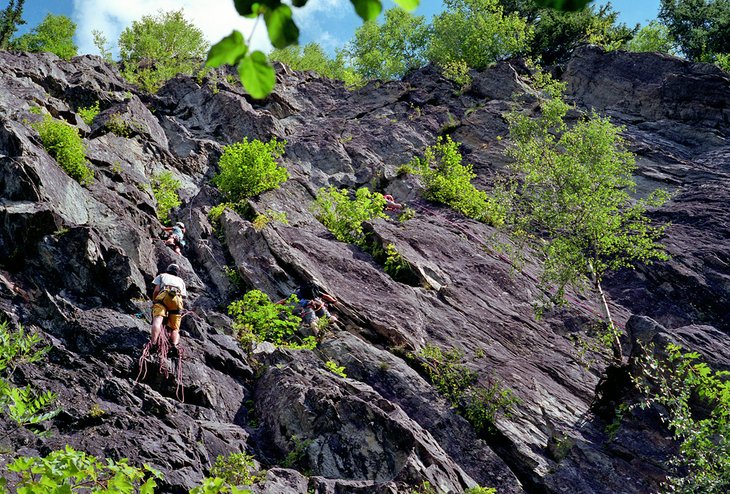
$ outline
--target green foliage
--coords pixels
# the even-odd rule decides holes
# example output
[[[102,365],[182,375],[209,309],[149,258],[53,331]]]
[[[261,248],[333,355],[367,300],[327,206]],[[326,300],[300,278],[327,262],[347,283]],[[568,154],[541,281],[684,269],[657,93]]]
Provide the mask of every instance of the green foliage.
[[[23,35],[12,41],[12,47],[18,50],[36,52],[51,52],[64,59],[69,59],[77,55],[77,48],[73,41],[76,29],[76,25],[69,17],[62,15],[55,15],[49,13],[38,26],[37,26],[29,33]]]
[[[93,105],[86,107],[79,107],[76,112],[81,116],[82,120],[88,125],[91,125],[94,119],[98,114],[100,110],[99,107],[99,101],[97,100]]]
[[[718,67],[727,72],[730,72],[730,53],[725,54],[716,54],[715,59],[715,63]]]
[[[241,489],[237,487],[226,484],[225,480],[217,477],[207,477],[209,478],[204,478],[202,484],[190,490],[190,494],[249,494],[252,492],[247,489]]]
[[[469,488],[464,491],[464,494],[497,494],[497,492],[495,488],[481,487],[478,486],[476,487]]]
[[[162,12],[155,16],[143,16],[141,20],[135,21],[121,33],[119,40],[120,58],[123,66],[122,73],[129,81],[138,84],[146,91],[154,92],[166,81],[180,73],[191,75],[196,71],[208,47],[202,31],[184,17],[182,10]]]
[[[302,465],[306,458],[306,452],[312,442],[311,440],[302,440],[299,436],[295,435],[290,438],[293,444],[293,448],[288,452],[286,456],[282,461],[281,466],[285,468],[293,468]]]
[[[471,76],[469,73],[469,68],[465,61],[461,60],[454,61],[445,63],[442,68],[442,73],[444,77],[456,83],[462,88],[471,84],[472,80]]]
[[[102,58],[107,62],[112,63],[112,55],[111,51],[108,47],[108,41],[106,37],[101,30],[92,30],[93,43],[97,48]]]
[[[543,240],[534,245],[545,261],[541,279],[547,286],[556,287],[552,300],[563,301],[566,286],[584,287],[590,281],[597,293],[602,295],[600,284],[606,272],[668,258],[658,241],[665,228],[653,226],[646,214],[647,208],[661,205],[666,199],[666,192],[659,190],[646,199],[637,200],[632,194],[635,188],[633,177],[634,157],[626,148],[620,133],[622,129],[611,124],[610,120],[593,114],[580,120],[570,128],[563,122],[569,107],[560,97],[562,85],[544,78],[543,90],[548,98],[542,102],[540,116],[536,118],[515,111],[507,114],[513,145],[506,153],[514,160],[511,166],[515,176],[504,187],[496,199],[506,213],[505,222],[514,238],[524,243],[538,234]],[[610,327],[614,328],[605,299],[603,304]],[[620,343],[615,335],[614,355],[620,355]]]
[[[0,11],[0,50],[7,50],[10,46],[10,41],[19,26],[26,23],[22,18],[23,7],[25,0],[10,0],[6,8]]]
[[[181,186],[180,181],[174,178],[172,172],[168,171],[163,171],[153,176],[151,182],[153,194],[157,203],[157,216],[160,221],[166,224],[170,222],[170,211],[174,208],[178,207],[181,203],[177,191]]]
[[[637,363],[638,372],[633,376],[634,383],[644,398],[636,405],[642,408],[655,407],[680,444],[679,453],[672,463],[678,469],[678,475],[669,478],[666,487],[669,492],[683,493],[724,494],[730,489],[730,383],[728,371],[712,371],[696,352],[684,352],[680,346],[669,344],[666,350],[666,356],[658,358],[647,351]]]
[[[265,293],[258,290],[251,290],[245,294],[243,299],[235,301],[228,306],[228,313],[234,319],[233,328],[239,340],[245,343],[251,340],[258,341],[267,341],[280,346],[290,346],[302,319],[292,313],[298,301],[294,294],[283,304],[274,304]]]
[[[295,70],[304,71],[313,71],[324,77],[343,81],[348,87],[356,87],[362,85],[362,77],[346,64],[346,53],[338,49],[334,58],[330,58],[318,43],[309,43],[302,48],[296,44],[282,49],[274,49],[269,56],[272,61],[280,61]]]
[[[219,222],[221,216],[225,209],[233,209],[233,203],[224,202],[215,206],[212,206],[208,214],[209,221],[214,224]]]
[[[428,343],[422,350],[413,356],[419,360],[421,366],[429,380],[436,388],[438,392],[448,400],[471,424],[477,432],[484,433],[492,432],[495,422],[499,415],[510,415],[513,408],[519,401],[510,389],[504,387],[495,379],[491,379],[486,386],[478,383],[478,375],[462,363],[464,356],[463,352],[455,348],[445,351]]]
[[[277,165],[276,160],[283,154],[286,141],[279,141],[273,137],[267,144],[255,139],[249,142],[245,137],[243,141],[223,147],[223,153],[219,161],[220,173],[213,178],[213,182],[226,197],[229,201],[238,202],[247,198],[256,196],[265,191],[275,189],[288,179],[288,173],[285,168]]]
[[[42,340],[37,333],[28,333],[21,325],[15,330],[10,330],[6,321],[0,324],[0,411],[5,414],[20,427],[33,426],[53,418],[60,410],[47,411],[56,398],[56,394],[49,391],[38,391],[29,385],[22,388],[15,387],[11,382],[11,378],[17,367],[21,365],[34,363],[40,361],[48,351],[49,347],[38,347]]]
[[[462,157],[458,150],[460,144],[454,141],[448,136],[438,138],[436,145],[426,148],[423,158],[415,157],[406,165],[422,177],[425,186],[424,195],[429,200],[447,205],[468,217],[498,225],[502,222],[503,213],[499,211],[494,202],[490,200],[485,192],[475,188],[471,182],[476,176],[472,169],[472,165],[461,165]]]
[[[275,83],[275,72],[262,52],[257,51],[251,52],[240,32],[234,30],[231,34],[214,45],[208,53],[207,66],[217,67],[223,64],[237,65],[239,75],[244,86],[253,98],[265,98],[271,91]],[[282,4],[281,0],[262,0],[255,2],[248,0],[234,0],[234,5],[240,15],[250,17],[262,16],[266,24],[269,38],[275,48],[280,49],[298,43],[299,31],[293,19],[293,13],[289,5]],[[382,10],[381,0],[351,0],[357,14],[365,21],[375,20]],[[420,0],[394,0],[401,7],[411,11],[418,6]],[[304,7],[308,0],[295,0],[291,6],[299,8]]]
[[[32,125],[39,134],[42,143],[47,152],[53,157],[66,172],[70,176],[83,185],[88,184],[93,180],[93,173],[88,167],[85,152],[85,148],[77,129],[62,121],[54,119],[46,114],[43,120]]]
[[[109,116],[104,126],[109,131],[120,137],[128,138],[131,134],[130,126],[123,116],[119,113],[115,113]]]
[[[427,55],[428,59],[443,67],[450,63],[463,62],[470,67],[481,70],[493,63],[513,56],[525,50],[530,42],[532,34],[531,29],[526,20],[515,13],[505,15],[499,0],[444,0],[445,11],[433,18],[432,35]]]
[[[268,209],[262,214],[258,214],[251,223],[256,231],[260,231],[264,229],[271,221],[275,221],[285,225],[289,225],[286,212],[282,212],[270,209]]]
[[[351,63],[358,74],[365,79],[380,79],[387,80],[400,78],[412,69],[421,67],[426,64],[425,51],[429,37],[429,30],[423,16],[414,16],[398,8],[386,11],[384,24],[379,24],[374,20],[365,23],[355,31],[354,38],[348,44],[346,49],[351,59]]]
[[[98,403],[94,403],[92,407],[89,409],[88,416],[92,418],[98,418],[102,417],[107,413]]]
[[[161,473],[146,464],[142,469],[128,465],[126,458],[116,461],[108,459],[105,464],[92,456],[66,445],[65,449],[53,451],[45,457],[19,457],[7,466],[7,470],[18,475],[19,479],[15,485],[18,494],[93,493],[123,494],[135,491],[141,494],[152,494],[157,484],[156,479],[162,479]]]
[[[351,201],[348,189],[338,189],[331,187],[319,189],[316,197],[314,207],[314,215],[339,241],[351,243],[365,248],[367,244],[367,239],[362,226],[363,222],[378,218],[385,218],[384,209],[386,202],[381,193],[371,192],[366,188],[361,188],[356,191],[355,196]]]
[[[411,269],[409,264],[397,250],[394,244],[390,243],[385,246],[385,256],[384,271],[396,280],[404,271],[408,271]]]
[[[673,41],[666,26],[654,20],[639,29],[632,39],[627,42],[626,49],[635,52],[656,52],[672,54],[674,53]]]
[[[501,0],[506,12],[516,13],[528,19],[534,29],[534,38],[527,48],[527,54],[536,59],[540,59],[547,65],[567,62],[575,48],[586,43],[596,44],[608,49],[617,49],[633,36],[636,29],[629,28],[624,24],[617,24],[618,12],[615,12],[609,3],[605,5],[565,9],[541,8],[540,3],[544,5],[549,2],[534,2],[530,0]]]
[[[251,485],[262,480],[258,475],[253,456],[243,453],[232,453],[226,456],[219,455],[216,460],[211,470],[212,477],[223,479],[225,483],[234,486]]]
[[[325,367],[331,372],[340,377],[345,378],[347,377],[346,373],[344,372],[345,368],[344,366],[338,366],[336,361],[331,360],[325,361]]]
[[[730,3],[726,0],[662,0],[658,17],[661,22],[666,25],[672,38],[684,55],[691,60],[711,62],[716,60],[717,54],[725,54],[730,53]]]

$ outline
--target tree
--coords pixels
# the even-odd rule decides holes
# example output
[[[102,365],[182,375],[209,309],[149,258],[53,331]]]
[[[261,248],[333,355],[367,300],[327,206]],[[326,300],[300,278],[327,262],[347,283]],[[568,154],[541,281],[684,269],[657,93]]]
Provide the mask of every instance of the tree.
[[[658,17],[667,27],[671,36],[687,58],[697,61],[715,61],[717,54],[725,54],[730,53],[730,0],[662,0]]]
[[[139,84],[146,90],[154,92],[167,80],[180,73],[192,74],[200,67],[209,44],[205,41],[202,31],[184,17],[182,10],[159,13],[155,16],[143,16],[140,21],[135,21],[121,33],[119,40],[120,57],[123,67],[123,75],[132,82]]]
[[[295,70],[303,71],[308,70],[313,71],[322,76],[343,81],[349,86],[359,86],[363,79],[351,68],[346,65],[345,60],[345,53],[341,50],[337,50],[335,58],[329,58],[319,44],[315,43],[309,43],[303,47],[296,45],[292,45],[282,49],[275,49],[270,53],[269,58],[273,61],[280,61]]]
[[[357,73],[365,79],[380,79],[387,80],[401,78],[409,70],[423,66],[426,62],[425,51],[429,36],[429,30],[423,16],[414,16],[400,9],[391,9],[385,12],[385,21],[382,25],[374,21],[367,21],[355,31],[354,39],[348,43],[347,51],[351,57],[352,63]]]
[[[656,52],[674,54],[674,48],[672,39],[666,26],[654,20],[642,27],[641,27],[632,39],[627,42],[626,47],[627,50],[637,52]]]
[[[657,239],[663,234],[663,227],[652,226],[646,214],[647,207],[661,205],[666,199],[665,191],[657,191],[646,200],[637,200],[632,196],[635,186],[632,174],[635,169],[633,155],[627,151],[620,133],[622,129],[611,124],[610,120],[593,114],[582,119],[569,129],[563,119],[570,107],[561,98],[562,85],[543,76],[546,100],[542,102],[540,116],[535,119],[516,111],[507,114],[513,146],[507,152],[514,160],[511,166],[515,175],[495,197],[505,205],[506,223],[515,237],[522,241],[539,238],[534,247],[545,261],[541,279],[546,286],[554,287],[553,301],[563,302],[566,286],[583,287],[590,285],[599,297],[608,325],[608,337],[616,360],[622,360],[621,344],[601,284],[606,274],[620,268],[632,268],[639,263],[668,259]]]
[[[610,3],[594,9],[593,7],[583,8],[573,11],[566,11],[540,7],[537,1],[525,0],[501,0],[505,12],[518,14],[525,17],[533,26],[534,37],[525,53],[532,57],[541,60],[546,64],[565,63],[570,57],[575,48],[584,44],[596,44],[611,49],[617,48],[631,38],[638,27],[634,29],[629,28],[624,24],[617,24],[618,12],[614,12]]]
[[[498,0],[444,0],[446,10],[433,19],[433,32],[428,51],[428,58],[439,65],[444,66],[451,63],[463,61],[470,67],[480,70],[497,61],[511,57],[525,50],[532,36],[530,28],[525,20],[516,13],[504,14],[503,9]]]
[[[24,3],[25,0],[10,0],[8,5],[4,10],[0,11],[0,50],[6,50],[10,45],[10,41],[19,25],[26,24],[22,19],[22,15]]]
[[[77,55],[77,46],[73,43],[73,39],[76,29],[76,25],[68,16],[48,14],[40,24],[34,28],[31,32],[14,39],[11,43],[12,48],[24,51],[39,52],[51,52],[64,59],[69,59]]]

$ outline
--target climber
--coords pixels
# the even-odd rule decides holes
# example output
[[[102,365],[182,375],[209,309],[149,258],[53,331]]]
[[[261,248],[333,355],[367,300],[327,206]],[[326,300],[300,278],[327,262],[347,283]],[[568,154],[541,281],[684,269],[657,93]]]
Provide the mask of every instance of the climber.
[[[165,245],[169,246],[178,254],[182,255],[181,248],[185,247],[186,243],[184,239],[184,235],[186,231],[185,225],[181,222],[177,222],[174,226],[170,227],[163,227],[163,231],[169,234],[165,240]]]
[[[386,202],[385,211],[398,212],[403,208],[403,205],[396,202],[393,196],[389,194],[383,196]]]
[[[300,316],[304,324],[310,327],[314,336],[318,336],[318,322],[321,317],[327,317],[333,323],[337,321],[336,316],[331,314],[327,307],[327,303],[336,303],[337,301],[335,297],[321,291],[322,290],[311,281],[300,286],[295,293],[299,301]]]
[[[150,342],[153,346],[157,344],[162,331],[163,321],[166,317],[166,326],[171,332],[170,338],[174,349],[176,349],[180,338],[179,333],[183,307],[183,297],[187,296],[185,283],[179,276],[179,266],[173,263],[169,265],[164,273],[160,273],[153,281],[155,286],[153,294],[153,317]]]

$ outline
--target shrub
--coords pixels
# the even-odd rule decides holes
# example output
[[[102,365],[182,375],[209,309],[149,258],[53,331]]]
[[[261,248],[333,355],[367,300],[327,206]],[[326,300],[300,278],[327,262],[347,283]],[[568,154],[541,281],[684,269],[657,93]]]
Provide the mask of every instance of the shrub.
[[[77,129],[62,121],[54,119],[46,114],[41,122],[36,122],[33,126],[39,134],[42,143],[47,152],[53,157],[66,172],[70,176],[83,185],[89,184],[93,179],[93,173],[89,168],[87,164],[84,145]]]
[[[394,244],[390,243],[385,246],[384,252],[386,257],[384,264],[384,271],[394,279],[397,279],[402,273],[404,271],[410,270],[410,266],[408,263],[397,250]]]
[[[152,177],[151,183],[153,194],[157,203],[157,218],[164,223],[170,223],[170,211],[174,208],[180,206],[181,202],[178,195],[177,190],[181,187],[181,183],[175,179],[171,171],[164,171]]]
[[[20,427],[35,426],[55,416],[60,410],[47,411],[56,398],[56,394],[49,391],[40,392],[29,385],[22,388],[16,387],[8,380],[18,366],[40,361],[48,351],[49,347],[38,347],[42,340],[37,333],[29,333],[21,326],[14,330],[9,329],[7,321],[0,324],[0,411],[6,415]]]
[[[286,169],[277,165],[276,160],[283,154],[286,141],[279,141],[275,138],[266,143],[253,139],[250,143],[246,137],[243,141],[223,147],[223,153],[219,161],[220,173],[213,178],[213,182],[226,197],[230,201],[236,202],[256,196],[265,191],[277,188],[288,179],[288,173]]]
[[[244,295],[243,299],[231,303],[228,307],[228,314],[234,318],[233,328],[239,340],[244,343],[252,341],[267,341],[280,346],[290,346],[301,322],[301,318],[292,312],[298,301],[294,294],[283,304],[274,304],[265,293],[258,290],[251,290]]]
[[[288,225],[288,221],[287,217],[286,212],[282,212],[270,209],[268,209],[262,214],[257,214],[255,218],[253,219],[252,224],[256,231],[260,231],[264,229],[271,221],[276,221],[285,225]]]
[[[256,474],[256,469],[253,456],[243,453],[232,453],[226,456],[219,455],[216,460],[211,470],[211,476],[222,479],[224,482],[233,486],[250,485],[261,480]]]
[[[666,356],[656,357],[652,351],[646,351],[638,360],[633,381],[642,396],[638,403],[622,409],[655,407],[679,443],[679,453],[671,462],[678,474],[667,479],[667,492],[715,494],[727,493],[730,482],[730,371],[714,371],[705,363],[701,361],[698,352],[684,352],[680,346],[671,344],[666,347]]]
[[[88,492],[88,485],[94,486],[93,492],[132,492],[132,488],[143,492],[152,493],[157,484],[155,479],[161,479],[162,475],[156,470],[146,465],[141,469],[129,465],[126,459],[116,461],[109,459],[103,462],[92,456],[66,445],[65,449],[53,451],[45,457],[19,457],[7,466],[7,470],[18,474],[21,479],[14,485],[18,492]]]
[[[430,381],[441,395],[448,399],[452,406],[456,407],[458,412],[466,418],[478,433],[492,433],[495,421],[500,414],[509,415],[513,407],[519,402],[510,389],[504,387],[495,379],[491,379],[486,386],[478,383],[478,375],[462,363],[465,354],[457,349],[442,350],[438,347],[428,344],[419,352],[411,356],[420,359],[420,364]]]
[[[78,108],[77,112],[81,117],[84,122],[88,125],[91,125],[94,119],[100,111],[99,106],[99,100],[94,103],[95,104],[88,107],[82,107]]]
[[[130,126],[123,116],[119,113],[111,114],[105,124],[105,128],[109,131],[120,137],[128,138],[131,134],[131,130]]]
[[[463,88],[471,84],[472,78],[470,74],[468,65],[462,60],[456,60],[458,61],[446,62],[442,68],[442,73],[444,77],[452,81]]]
[[[344,371],[344,366],[338,366],[336,361],[331,360],[329,360],[325,362],[325,367],[331,372],[339,376],[339,377],[346,378],[347,376],[345,372]]]
[[[423,158],[414,157],[407,165],[423,178],[425,188],[424,195],[427,199],[450,206],[468,217],[482,221],[490,220],[492,224],[501,224],[501,215],[492,201],[488,199],[487,194],[483,191],[476,189],[471,182],[476,176],[472,169],[472,165],[461,165],[462,157],[458,150],[459,144],[448,136],[438,138],[436,145],[428,147],[425,151]]]
[[[376,192],[372,193],[366,188],[361,188],[356,191],[355,196],[351,201],[349,191],[345,189],[339,189],[332,186],[319,190],[315,199],[314,214],[321,223],[340,241],[351,243],[366,249],[367,240],[362,227],[363,222],[371,220],[378,217],[385,218],[384,209],[386,202],[382,195]]]

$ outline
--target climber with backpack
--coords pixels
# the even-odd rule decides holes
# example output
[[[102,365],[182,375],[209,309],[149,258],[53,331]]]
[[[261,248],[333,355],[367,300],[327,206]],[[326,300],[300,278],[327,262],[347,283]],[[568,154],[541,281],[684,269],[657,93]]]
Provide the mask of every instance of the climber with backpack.
[[[184,236],[186,230],[185,225],[181,222],[177,222],[173,227],[163,227],[163,232],[165,244],[174,250],[178,254],[182,255],[181,249],[185,247],[186,243]]]
[[[179,333],[183,307],[183,297],[187,296],[185,281],[179,277],[179,266],[172,262],[163,273],[161,273],[152,281],[155,286],[153,294],[153,316],[150,343],[154,346],[159,343],[164,321],[166,326],[170,331],[170,342],[176,351],[180,338]]]
[[[324,317],[328,318],[330,322],[336,322],[337,318],[328,311],[327,303],[336,303],[337,299],[333,296],[324,292],[315,284],[311,282],[307,282],[299,287],[295,294],[299,300],[298,304],[299,314],[304,325],[309,326],[314,336],[318,336],[319,331],[318,324],[319,320]]]

